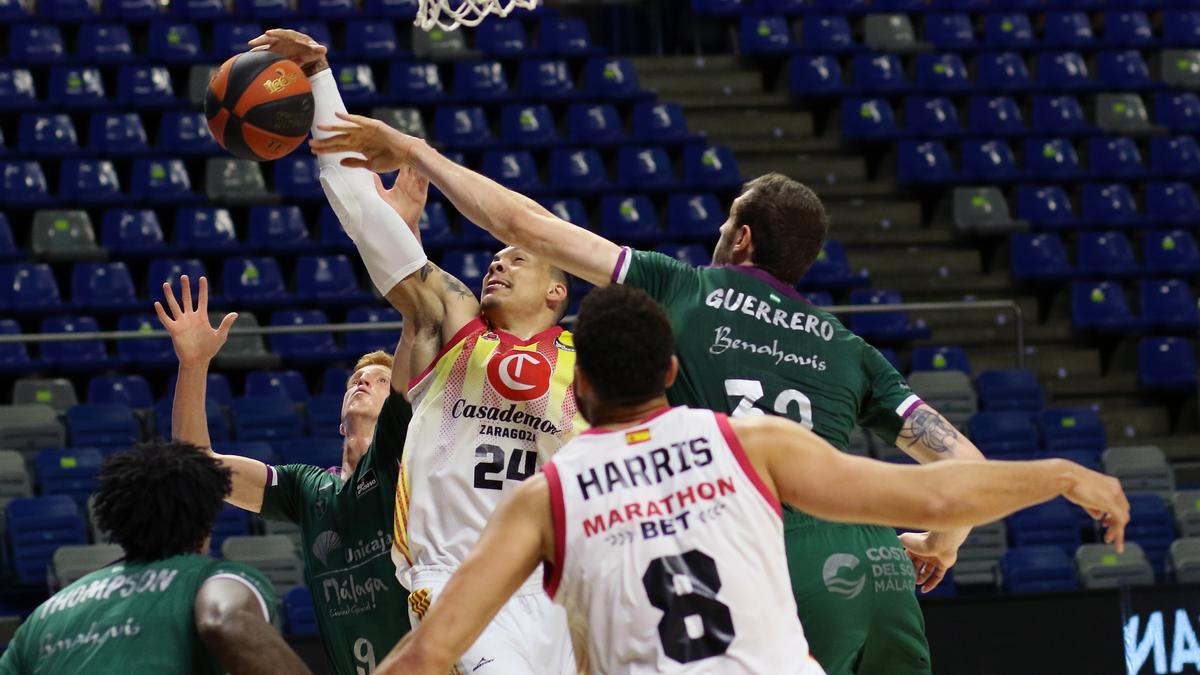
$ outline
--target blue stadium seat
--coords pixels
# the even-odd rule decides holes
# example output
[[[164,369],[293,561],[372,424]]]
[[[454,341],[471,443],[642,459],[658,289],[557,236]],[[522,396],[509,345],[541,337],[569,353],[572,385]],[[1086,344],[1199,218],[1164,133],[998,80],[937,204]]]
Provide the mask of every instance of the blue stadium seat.
[[[67,342],[44,342],[41,347],[41,357],[46,363],[67,370],[102,369],[114,366],[114,360],[109,357],[104,342],[100,340],[86,340]],[[41,332],[50,333],[78,333],[99,331],[99,326],[95,319],[89,316],[79,317],[56,316],[43,319],[41,323]]]
[[[310,36],[314,41],[331,48],[333,44],[332,34],[328,22],[317,20],[304,19],[297,21],[295,20],[283,22],[282,27],[298,31]]]
[[[334,439],[341,440],[341,408],[343,401],[343,394],[346,388],[344,379],[338,393],[317,395],[310,398],[305,410],[309,433],[314,439]],[[295,461],[297,455],[288,452],[286,448],[290,443],[285,445],[283,452],[286,461]],[[324,466],[332,466],[338,464],[338,458],[332,458],[325,461]],[[327,447],[324,452],[326,456],[332,455],[331,449]],[[313,443],[309,440],[298,441],[304,443]],[[303,460],[301,463],[317,463]],[[337,447],[341,448],[340,441]]]
[[[909,88],[902,65],[897,55],[893,54],[868,53],[855,55],[851,62],[851,74],[853,84],[865,92],[878,93],[893,93],[905,91]]]
[[[975,60],[975,83],[977,87],[987,91],[1006,92],[1023,92],[1029,90],[1032,85],[1028,69],[1022,56],[1015,51],[981,53]]]
[[[235,54],[246,51],[246,42],[262,34],[264,29],[260,23],[249,21],[220,21],[213,24],[211,31],[211,54],[218,60],[224,60]]]
[[[57,22],[83,22],[96,20],[101,17],[100,7],[96,4],[87,0],[47,0],[38,3],[38,12],[41,17]]]
[[[0,67],[0,110],[13,110],[32,107],[38,103],[34,87],[34,82],[32,74],[27,68]],[[54,93],[54,86],[56,84],[55,73],[62,73],[57,68],[52,70],[50,91]]]
[[[119,404],[79,404],[68,409],[65,417],[69,440],[72,447],[94,447],[105,451],[129,449],[141,439],[141,428],[132,408]]]
[[[115,18],[127,21],[144,21],[153,19],[161,15],[163,9],[161,5],[153,0],[112,0],[108,5],[108,13]]]
[[[642,90],[632,63],[628,58],[592,57],[585,64],[583,78],[584,91],[591,96],[607,100],[634,100],[653,96]]]
[[[35,161],[12,161],[0,162],[0,205],[33,207],[51,204],[45,176],[39,163]]]
[[[731,149],[724,145],[692,145],[684,148],[682,163],[682,182],[693,189],[723,191],[733,191],[739,189],[744,181]]]
[[[307,223],[299,206],[256,206],[249,209],[247,247],[257,252],[272,253],[301,253],[313,250],[317,246],[310,238]]]
[[[419,226],[422,245],[427,250],[445,245],[451,242],[454,237],[443,203],[438,202],[427,203],[419,221]]]
[[[511,189],[524,194],[540,192],[544,187],[537,169],[537,165],[531,152],[527,150],[513,150],[511,151],[484,151],[480,164],[480,171],[486,176]]]
[[[211,372],[207,375],[206,394],[206,399],[212,402],[214,406],[222,406],[227,407],[232,405],[234,399],[228,378],[224,374]],[[176,373],[172,373],[169,378],[165,396],[169,400],[173,400],[178,379]]]
[[[1017,167],[1015,157],[1011,148],[1007,142],[1001,139],[989,140],[967,139],[960,144],[960,175],[966,180],[985,184],[1011,181],[1021,176],[1021,172]]]
[[[1032,96],[1030,108],[1031,127],[1036,132],[1052,135],[1072,136],[1095,133],[1096,129],[1086,119],[1078,99],[1071,95],[1040,94]]]
[[[799,282],[798,287],[804,290],[814,289],[833,290],[857,287],[870,284],[869,276],[855,272],[851,266],[842,243],[833,239],[827,239],[815,261]]]
[[[170,340],[166,338],[155,339],[120,340],[115,342],[117,359],[123,366],[146,367],[171,366],[177,365],[177,358]],[[117,330],[124,331],[150,332],[161,329],[158,319],[152,314],[121,315],[117,322]]]
[[[428,103],[444,100],[446,95],[436,64],[431,63],[409,62],[400,62],[391,64],[389,72],[388,93],[391,98],[414,104]]]
[[[504,69],[499,61],[467,61],[456,63],[454,70],[454,94],[466,103],[484,103],[508,100],[512,97]]]
[[[911,371],[915,372],[920,371],[940,371],[955,370],[960,371],[968,375],[972,374],[970,363],[965,350],[958,346],[941,346],[937,347],[918,347],[913,350]]]
[[[50,71],[47,102],[53,105],[69,108],[93,108],[107,105],[106,92],[99,69],[75,66],[55,66]],[[32,80],[27,91],[32,96]],[[18,96],[26,90],[18,89]],[[19,84],[20,80],[14,80]],[[29,103],[34,102],[30,98]]]
[[[342,453],[342,444],[338,441],[333,441],[327,438],[319,439],[299,439],[286,442],[281,445],[281,456],[286,463],[310,464],[324,468],[327,467],[340,466]]]
[[[179,110],[164,112],[161,118],[159,132],[159,149],[167,153],[182,155],[212,155],[223,152],[212,135],[202,112]]]
[[[521,62],[518,70],[519,92],[521,96],[532,101],[551,101],[568,99],[577,96],[570,68],[565,60],[526,59]]]
[[[1089,184],[1082,186],[1080,201],[1082,205],[1082,219],[1087,223],[1095,226],[1106,227],[1136,228],[1144,225],[1147,219],[1138,212],[1136,203],[1127,185],[1119,183],[1107,184]]]
[[[666,219],[669,230],[677,236],[710,239],[725,219],[725,214],[715,194],[706,193],[678,193],[670,195],[667,201]]]
[[[190,63],[198,61],[205,57],[203,43],[198,25],[193,23],[176,19],[163,19],[152,23],[148,31],[147,56],[152,60],[167,63]]]
[[[1067,252],[1060,237],[1056,234],[1050,233],[1035,234],[1029,233],[1013,233],[1010,242],[1011,271],[1013,279],[1020,282],[1060,281],[1075,277],[1075,272],[1069,261]]]
[[[86,508],[88,498],[95,489],[103,457],[98,450],[90,448],[65,449],[47,448],[38,452],[34,464],[34,472],[41,495],[60,495],[72,498],[80,508]]]
[[[1006,519],[1007,530],[1012,543],[1016,547],[1043,546],[1052,546],[1061,550],[1065,555],[1073,557],[1075,551],[1082,543],[1076,509],[1062,499],[1057,499],[1050,502],[1019,511]]]
[[[969,423],[969,433],[972,440],[988,458],[1028,459],[1037,448],[1037,431],[1029,414],[1023,411],[1005,409],[979,412],[971,417]]]
[[[275,161],[273,180],[275,191],[289,200],[296,201],[315,200],[324,198],[324,193],[320,185],[320,169],[316,156],[304,153],[295,153]]]
[[[1038,422],[1044,448],[1049,451],[1078,450],[1100,453],[1108,446],[1103,423],[1097,412],[1089,408],[1053,408],[1044,410],[1038,415]]]
[[[342,18],[352,16],[359,11],[355,3],[350,0],[300,0],[299,7],[299,13],[303,16],[310,16],[322,18]]]
[[[971,96],[968,102],[968,131],[973,134],[983,134],[994,137],[1000,136],[1023,135],[1027,130],[1017,103],[1013,98],[1006,96],[984,96]]]
[[[1151,77],[1148,66],[1138,50],[1131,50],[1121,51],[1102,51],[1095,56],[1096,78],[1099,86],[1112,90],[1133,91],[1163,87],[1162,83]]]
[[[1108,333],[1126,333],[1138,329],[1142,323],[1133,314],[1128,304],[1122,286],[1113,282],[1075,282],[1072,289],[1072,323],[1074,328],[1081,331]]]
[[[1073,591],[1079,589],[1079,582],[1072,558],[1059,546],[1023,546],[1005,551],[999,562],[999,570],[1004,591],[1011,593],[1035,593]]]
[[[9,265],[0,266],[0,306],[9,311],[24,311],[45,312],[57,309],[62,301],[52,268],[47,263],[17,263]]]
[[[137,298],[134,282],[128,268],[124,262],[83,262],[75,264],[72,274],[72,303],[77,309],[98,312],[120,310],[130,310],[142,307],[144,303]]]
[[[1129,240],[1119,232],[1081,232],[1077,241],[1078,272],[1083,276],[1093,278],[1125,278],[1138,276],[1143,272],[1142,268],[1135,259]]]
[[[519,56],[527,52],[530,47],[523,22],[517,19],[490,19],[480,24],[475,31],[475,38],[476,46],[485,56],[500,57],[512,57]]]
[[[1106,44],[1117,47],[1142,47],[1149,46],[1155,39],[1151,25],[1145,11],[1139,10],[1115,10],[1106,12],[1103,16],[1102,24],[1104,32],[1103,39]]]
[[[1141,338],[1138,349],[1138,376],[1140,385],[1145,388],[1156,390],[1195,391],[1197,379],[1197,362],[1192,341],[1186,338],[1174,337],[1165,338]]]
[[[1045,407],[1044,393],[1036,375],[1031,370],[1015,368],[983,371],[977,376],[975,384],[981,408],[986,411],[1017,411],[1036,412]]]
[[[6,343],[0,344],[0,372],[7,373],[20,373],[34,369],[38,364],[31,358],[26,343]],[[21,334],[20,326],[15,319],[3,318],[0,322],[0,335],[16,335]]]
[[[290,636],[305,637],[316,637],[320,634],[316,618],[316,613],[311,592],[307,587],[301,586],[293,588],[286,593],[283,599],[283,603],[285,622],[285,634]]]
[[[1022,143],[1026,177],[1036,180],[1070,181],[1083,178],[1085,173],[1081,166],[1074,145],[1066,138],[1053,138],[1051,139],[1029,139]]]
[[[114,164],[108,160],[78,159],[68,159],[61,164],[59,195],[63,200],[84,205],[102,205],[119,203],[125,200],[125,196],[121,191],[119,180]]]
[[[368,64],[347,63],[333,66],[339,89],[346,103],[351,105],[358,104],[368,104],[374,102],[378,94],[373,72]]]
[[[231,257],[225,259],[221,279],[224,299],[232,305],[242,307],[272,306],[287,302],[289,298],[279,263],[273,257]]]
[[[965,13],[938,13],[926,14],[924,24],[924,40],[933,45],[935,49],[950,50],[961,50],[972,49],[976,43],[971,17]]]
[[[225,441],[213,449],[220,454],[233,455],[257,460],[265,464],[274,464],[278,463],[278,457],[270,444],[262,441],[251,441],[245,442]]]
[[[801,44],[804,49],[813,51],[838,53],[858,50],[863,47],[855,42],[848,19],[845,15],[839,13],[826,15],[808,15],[801,22]]]
[[[492,260],[493,254],[487,251],[448,251],[443,255],[440,265],[447,272],[464,283],[473,293],[479,293],[482,286],[482,281]]]
[[[88,149],[104,156],[140,154],[148,150],[147,135],[140,116],[134,112],[122,113],[95,113],[89,118]]]
[[[901,136],[894,112],[888,99],[883,97],[869,98],[852,98],[844,98],[841,104],[841,119],[843,135],[850,140],[891,141]]]
[[[94,64],[120,64],[133,59],[133,39],[125,25],[119,24],[88,24],[79,25],[79,59]]]
[[[181,100],[175,96],[169,72],[164,66],[134,65],[124,65],[119,68],[117,78],[117,102],[124,106],[139,109],[148,107],[171,106],[180,104]]]
[[[437,139],[444,145],[452,147],[471,148],[487,146],[493,143],[490,127],[483,108],[476,106],[463,107],[448,106],[438,108],[435,113],[435,131]]]
[[[116,376],[94,376],[89,381],[87,402],[93,404],[119,404],[134,409],[147,409],[152,407],[154,403],[148,382],[142,375],[118,375]]]
[[[380,330],[352,332],[346,334],[346,350],[352,357],[378,350],[392,353],[395,349],[401,333],[396,330]],[[389,307],[361,307],[348,310],[346,316],[346,323],[369,323],[398,322],[402,320],[398,311]]]
[[[304,429],[303,421],[293,402],[287,398],[275,396],[247,396],[234,399],[232,406],[235,438],[240,442],[251,441],[284,441],[301,437]]]
[[[743,16],[740,21],[739,44],[741,53],[746,56],[785,54],[792,50],[790,26],[784,16]]]
[[[218,511],[213,527],[210,539],[209,556],[216,558],[220,557],[222,543],[231,536],[245,536],[250,534],[250,512],[227,503]]]
[[[186,274],[193,282],[206,274],[204,265],[197,259],[185,259],[161,258],[155,257],[149,264],[145,297],[152,301],[160,301],[164,300],[162,289],[163,283],[169,283],[177,298],[181,295],[179,277]]]
[[[18,129],[18,143],[17,148],[22,154],[33,157],[44,156],[52,157],[76,154],[79,150],[78,136],[70,117],[63,113],[26,113],[21,116]]]
[[[915,184],[936,184],[949,182],[957,178],[957,172],[953,166],[945,146],[941,141],[921,141],[901,140],[897,150],[897,180],[902,183]]]
[[[139,201],[159,204],[182,204],[196,200],[196,195],[192,192],[190,179],[182,160],[173,158],[159,159],[138,158],[133,161],[131,195]]]
[[[1193,332],[1200,328],[1200,313],[1196,298],[1187,282],[1180,279],[1150,280],[1141,282],[1139,289],[1139,304],[1143,318],[1147,325],[1154,330],[1174,332]]]
[[[1162,42],[1166,45],[1178,47],[1191,47],[1200,46],[1200,11],[1190,8],[1164,11],[1162,23]]]
[[[789,62],[789,92],[794,100],[802,100],[807,97],[818,96],[830,97],[843,95],[848,89],[844,82],[842,70],[839,61],[835,56],[827,54],[796,54]]]
[[[1034,41],[1033,30],[1027,15],[1016,13],[991,13],[984,16],[983,32],[984,42],[989,48],[998,49],[1021,49],[1033,45]]]
[[[676,244],[665,244],[655,247],[656,251],[672,257],[692,267],[700,267],[709,265],[711,261],[710,253],[703,247],[697,244],[684,245]]]
[[[594,193],[608,188],[609,184],[604,164],[597,150],[590,148],[581,149],[555,149],[550,152],[550,187],[558,192],[570,194],[583,194]]]
[[[939,93],[956,93],[968,91],[971,85],[966,65],[958,54],[944,53],[940,54],[924,54],[918,55],[915,61],[915,81],[917,89]]]
[[[558,217],[578,226],[590,229],[588,213],[582,201],[578,198],[551,198],[542,202],[544,206]]]
[[[231,14],[230,9],[222,0],[182,0],[172,4],[171,8],[175,14],[192,19],[203,20],[221,19]]]
[[[1065,190],[1059,185],[1039,186],[1023,185],[1016,188],[1016,206],[1017,216],[1037,228],[1058,229],[1069,229],[1077,226],[1077,220],[1070,200]]]
[[[1159,177],[1184,178],[1193,179],[1200,178],[1200,146],[1193,136],[1158,136],[1150,139],[1150,171]]]
[[[1193,133],[1200,132],[1200,96],[1192,92],[1169,91],[1154,94],[1153,100],[1154,118],[1157,123],[1175,132]]]
[[[1188,183],[1180,182],[1170,183],[1148,183],[1145,187],[1146,210],[1148,218],[1155,223],[1182,226],[1194,225],[1200,221],[1200,201]]]
[[[176,213],[175,229],[177,246],[182,252],[200,255],[215,255],[236,253],[245,250],[243,244],[238,240],[234,223],[228,210],[222,208],[196,207],[180,208]]]
[[[0,21],[13,22],[23,21],[33,17],[33,7],[17,0],[4,0],[0,5]]]
[[[323,204],[319,218],[319,242],[321,247],[333,250],[355,251],[355,244],[343,230],[336,215],[328,204]]]
[[[335,343],[332,333],[326,332],[276,335],[270,336],[271,350],[277,353],[287,361],[300,362],[318,362],[340,357],[343,353]],[[320,310],[282,310],[271,313],[271,326],[312,325],[322,325],[330,323],[325,313]]]
[[[851,330],[869,340],[876,340],[881,342],[896,343],[927,338],[930,334],[929,329],[922,324],[915,324],[910,321],[908,314],[904,311],[852,315],[850,321]],[[876,289],[878,290],[856,290],[851,292],[849,304],[862,304],[883,305],[898,304],[903,302],[899,292],[892,290]]]
[[[635,104],[631,118],[631,133],[634,140],[662,145],[690,142],[699,138],[690,133],[682,108],[676,103],[646,101]]]
[[[1044,13],[1044,18],[1042,42],[1048,46],[1072,48],[1086,47],[1092,44],[1095,38],[1090,21],[1086,13],[1079,11],[1052,11]]]
[[[78,504],[68,496],[59,495],[12,499],[6,506],[7,536],[11,551],[11,563],[17,574],[17,578],[21,583],[42,585],[46,583],[48,565],[52,563],[54,550],[65,545],[83,545],[87,543],[86,525],[81,517]]]
[[[20,259],[25,257],[25,254],[17,248],[7,216],[0,212],[0,263],[7,261]]]
[[[521,147],[545,147],[560,143],[554,117],[548,106],[541,104],[520,104],[504,106],[500,113],[500,137],[504,143]]]
[[[345,29],[345,41],[348,57],[374,60],[391,58],[398,51],[398,41],[393,23],[389,21],[375,20],[351,19],[346,22]]]
[[[670,157],[665,148],[656,146],[644,147],[631,146],[620,148],[617,158],[617,183],[625,189],[633,189],[644,192],[669,191],[678,187]]]
[[[170,249],[165,243],[162,229],[154,211],[147,209],[107,209],[103,214],[101,230],[101,243],[113,256],[124,257],[135,257],[164,254]]]
[[[238,9],[239,13],[248,16],[261,19],[283,19],[293,16],[295,12],[295,5],[287,0],[251,0],[244,4],[239,4]],[[319,42],[318,37],[309,33],[310,37]]]
[[[17,24],[10,27],[8,40],[10,61],[20,64],[44,64],[60,62],[66,59],[66,50],[62,34],[58,26],[54,24]]]
[[[1089,76],[1087,65],[1082,56],[1077,52],[1042,52],[1036,56],[1035,66],[1039,85],[1044,88],[1052,90],[1071,91],[1078,91],[1090,89],[1095,83]]]
[[[600,234],[614,241],[643,242],[655,240],[661,236],[661,232],[654,207],[648,196],[642,195],[608,195],[601,199],[599,215]]]
[[[1164,579],[1168,549],[1175,539],[1175,519],[1163,498],[1156,494],[1140,493],[1128,494],[1130,509],[1130,520],[1126,528],[1126,540],[1139,544],[1143,549],[1157,579]]]
[[[303,376],[298,370],[286,370],[282,371],[252,371],[246,375],[245,397],[277,397],[286,399],[294,403],[305,403],[309,398],[309,392]]]
[[[1197,246],[1197,242],[1189,232],[1182,230],[1172,231],[1150,231],[1145,233],[1142,247],[1146,270],[1150,275],[1163,276],[1190,277],[1200,276],[1200,251]]]
[[[583,103],[569,105],[567,113],[567,138],[571,143],[601,146],[622,142],[626,139],[619,111],[611,104],[594,104]]]
[[[602,52],[603,50],[593,46],[587,25],[582,19],[572,18],[548,18],[542,20],[539,24],[537,33],[539,49],[543,52],[556,56],[575,57],[591,56]]]
[[[307,303],[346,304],[368,301],[374,298],[374,294],[360,290],[354,267],[346,255],[305,255],[296,260],[296,297]]]

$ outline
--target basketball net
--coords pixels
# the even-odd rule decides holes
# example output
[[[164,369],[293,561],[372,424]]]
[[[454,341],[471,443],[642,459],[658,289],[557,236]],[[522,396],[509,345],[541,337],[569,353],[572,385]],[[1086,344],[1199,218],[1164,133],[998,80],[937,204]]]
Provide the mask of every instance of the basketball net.
[[[531,10],[536,8],[538,0],[419,0],[419,6],[415,24],[427,32],[437,28],[447,31],[455,30],[460,26],[476,27],[489,15],[504,17],[517,8]]]

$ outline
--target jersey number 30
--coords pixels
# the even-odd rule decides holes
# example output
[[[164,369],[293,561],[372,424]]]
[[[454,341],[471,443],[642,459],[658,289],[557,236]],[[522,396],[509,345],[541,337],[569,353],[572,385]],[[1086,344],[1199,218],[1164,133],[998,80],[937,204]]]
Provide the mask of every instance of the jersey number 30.
[[[734,417],[765,414],[764,410],[756,405],[764,395],[764,389],[761,381],[745,379],[729,379],[724,382],[726,394],[731,400],[736,401],[736,406],[730,415]],[[813,425],[811,400],[803,393],[794,389],[787,389],[777,394],[772,408],[775,413],[798,422],[805,427],[811,430]],[[793,405],[796,409],[796,415],[791,410]]]
[[[651,605],[664,613],[658,625],[660,640],[664,653],[677,662],[686,663],[724,654],[733,640],[735,635],[731,614],[728,607],[716,598],[721,585],[715,562],[709,555],[697,550],[691,550],[679,555],[668,555],[651,560],[643,576],[643,584]]]

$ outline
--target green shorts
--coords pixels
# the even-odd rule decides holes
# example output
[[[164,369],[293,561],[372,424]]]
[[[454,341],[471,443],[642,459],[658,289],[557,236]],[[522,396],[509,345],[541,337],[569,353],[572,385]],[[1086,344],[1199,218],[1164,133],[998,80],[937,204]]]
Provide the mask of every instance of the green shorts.
[[[893,529],[887,527],[829,523],[789,509],[785,514],[785,543],[794,596],[812,654],[830,675],[931,675],[931,665],[923,615],[915,596],[915,571]]]

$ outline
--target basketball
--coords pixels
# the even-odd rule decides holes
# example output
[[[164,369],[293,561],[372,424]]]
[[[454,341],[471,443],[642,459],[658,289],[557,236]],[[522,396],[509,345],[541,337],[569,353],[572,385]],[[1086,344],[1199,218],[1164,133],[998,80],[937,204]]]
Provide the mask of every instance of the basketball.
[[[260,51],[241,53],[229,59],[219,68],[209,84],[205,99],[205,113],[209,127],[218,143],[236,157],[262,161],[278,159],[292,152],[302,143],[310,130],[314,113],[314,103],[310,83],[296,64],[274,53]]]

